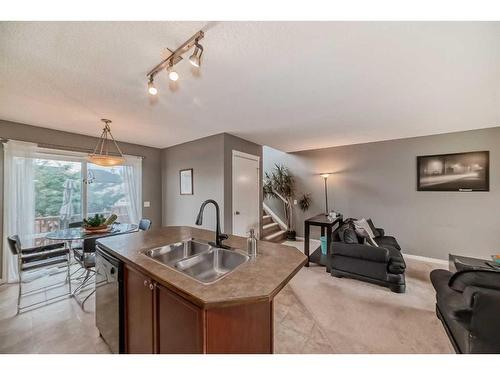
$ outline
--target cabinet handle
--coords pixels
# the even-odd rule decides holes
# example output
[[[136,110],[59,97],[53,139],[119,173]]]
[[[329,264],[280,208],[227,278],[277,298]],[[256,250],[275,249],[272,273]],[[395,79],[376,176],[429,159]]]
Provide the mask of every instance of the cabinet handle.
[[[148,286],[148,280],[144,280],[144,286]]]
[[[150,283],[149,285],[149,289],[152,290],[154,289],[154,287],[153,283]]]

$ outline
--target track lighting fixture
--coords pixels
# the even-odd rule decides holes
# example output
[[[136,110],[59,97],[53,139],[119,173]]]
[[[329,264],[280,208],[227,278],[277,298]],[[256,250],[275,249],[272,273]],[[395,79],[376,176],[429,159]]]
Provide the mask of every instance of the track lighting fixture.
[[[156,66],[147,74],[148,82],[148,93],[151,95],[157,95],[158,91],[154,84],[154,78],[160,71],[165,70],[167,71],[169,79],[175,82],[179,79],[179,75],[174,67],[177,63],[183,59],[182,55],[188,52],[192,48],[194,47],[194,52],[189,58],[189,62],[196,67],[200,67],[201,63],[201,59],[204,50],[199,41],[204,38],[204,32],[200,30],[185,42],[178,48]]]
[[[153,78],[151,77],[148,83],[148,93],[153,96],[157,95],[158,91],[156,87],[154,85]]]
[[[193,53],[190,57],[189,60],[192,65],[196,67],[200,67],[201,63],[201,59],[203,52],[203,48],[198,42],[198,40],[195,40],[195,49]]]

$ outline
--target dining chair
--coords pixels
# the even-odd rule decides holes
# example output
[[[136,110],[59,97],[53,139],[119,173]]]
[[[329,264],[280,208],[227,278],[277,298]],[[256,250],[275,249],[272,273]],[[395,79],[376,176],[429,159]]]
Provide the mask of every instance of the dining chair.
[[[142,218],[139,223],[139,230],[146,231],[150,229],[152,224],[152,222],[150,219]]]
[[[77,299],[83,309],[85,303],[88,299],[95,291],[94,281],[96,272],[95,271],[95,258],[96,238],[90,238],[88,239],[84,239],[82,247],[71,249],[73,250],[74,258],[80,266],[83,271],[82,275],[77,279],[81,279],[81,283],[75,288],[74,295],[78,295],[80,292],[89,287],[94,286],[94,289],[86,296],[81,301]]]
[[[17,257],[18,279],[18,285],[19,289],[18,293],[17,310],[18,315],[22,310],[40,305],[67,295],[71,295],[70,258],[70,253],[69,249],[65,247],[64,243],[60,243],[23,249],[18,235],[13,235],[7,237],[9,247],[12,254]],[[64,284],[58,283],[49,285],[23,293],[23,283],[29,283],[30,281],[24,281],[23,276],[27,273],[32,271],[39,270],[50,267],[60,267],[65,265],[67,269],[67,275]],[[68,293],[64,293],[39,302],[33,303],[29,305],[21,307],[21,300],[23,296],[30,295],[37,292],[54,288],[68,283]]]

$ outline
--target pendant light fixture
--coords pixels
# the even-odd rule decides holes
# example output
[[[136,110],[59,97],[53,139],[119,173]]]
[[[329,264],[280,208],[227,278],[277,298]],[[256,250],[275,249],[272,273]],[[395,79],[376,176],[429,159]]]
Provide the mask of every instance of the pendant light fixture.
[[[87,158],[88,161],[94,164],[102,166],[114,166],[123,164],[125,160],[122,153],[111,132],[110,126],[109,124],[113,121],[106,119],[100,119],[105,124],[101,135],[94,149],[93,153],[89,154]],[[110,148],[110,143],[112,148],[114,147],[117,151],[112,151]],[[110,155],[110,151],[112,152]]]
[[[183,59],[182,55],[188,52],[191,48],[195,48],[193,53],[189,58],[189,62],[196,67],[200,67],[201,63],[201,58],[204,50],[199,41],[204,38],[204,32],[200,30],[174,51],[170,53],[167,58],[164,59],[147,74],[148,82],[147,86],[148,88],[148,93],[153,96],[157,95],[158,91],[154,84],[154,78],[161,70],[166,70],[170,80],[175,82],[179,79],[179,75],[174,68],[175,65]]]

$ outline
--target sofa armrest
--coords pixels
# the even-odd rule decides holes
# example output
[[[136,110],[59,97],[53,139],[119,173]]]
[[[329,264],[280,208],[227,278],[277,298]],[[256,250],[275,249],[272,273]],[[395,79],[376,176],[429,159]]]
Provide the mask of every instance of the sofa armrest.
[[[493,270],[484,270],[465,270],[457,272],[451,276],[448,284],[450,288],[454,290],[459,292],[463,292],[468,287],[472,287],[487,288],[491,289],[500,290],[500,272]]]
[[[333,241],[331,245],[331,254],[344,256],[366,260],[375,262],[384,263],[388,263],[390,258],[389,252],[386,248],[372,246],[368,245],[358,244],[346,244],[342,242],[337,242]]]

